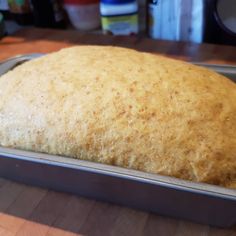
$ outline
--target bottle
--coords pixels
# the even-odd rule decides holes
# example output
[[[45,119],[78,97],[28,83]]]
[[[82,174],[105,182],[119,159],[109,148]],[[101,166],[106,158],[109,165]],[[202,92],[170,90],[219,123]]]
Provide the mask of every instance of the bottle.
[[[148,0],[148,34],[151,38],[155,39],[158,38],[158,34],[156,28],[157,30],[158,18],[157,20],[159,14],[158,9],[159,7],[158,0]]]
[[[138,4],[138,24],[139,34],[145,35],[146,34],[147,26],[147,5],[148,5],[146,0],[137,0]]]
[[[33,20],[31,8],[29,0],[8,0],[9,7],[12,17],[18,24],[23,25],[29,25],[33,23]]]
[[[8,0],[0,0],[0,11],[2,14],[4,18],[5,19],[7,20],[11,18],[10,15],[9,7],[8,2]]]
[[[74,27],[79,30],[93,30],[99,28],[100,24],[100,23],[99,0],[64,0],[64,6],[71,22]]]
[[[5,30],[4,19],[3,15],[0,11],[0,39],[6,34]]]
[[[34,23],[36,27],[49,28],[65,28],[66,24],[63,10],[62,6],[58,0],[31,0],[31,1],[33,8]]]
[[[105,34],[122,35],[133,35],[138,33],[138,5],[136,0],[101,0],[100,7],[101,19],[102,23],[102,27]]]

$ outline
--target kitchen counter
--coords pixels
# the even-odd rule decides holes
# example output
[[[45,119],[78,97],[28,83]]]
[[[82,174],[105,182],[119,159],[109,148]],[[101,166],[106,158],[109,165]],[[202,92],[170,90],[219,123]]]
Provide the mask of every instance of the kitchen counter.
[[[236,227],[229,229],[221,229],[182,220],[170,218],[111,204],[83,198],[69,194],[56,192],[49,190],[24,185],[0,178],[0,236],[27,235],[47,236],[72,235],[175,235],[181,236],[188,235],[202,235],[206,236],[229,235],[236,235]],[[110,36],[81,34],[75,31],[66,31],[43,29],[29,29],[22,30],[11,36],[3,38],[0,42],[0,61],[18,54],[33,53],[46,53],[54,51],[64,47],[81,44],[117,45],[160,54],[189,61],[193,61],[222,64],[236,64],[236,47],[205,44],[180,43],[167,41],[156,41],[143,38],[114,37]]]

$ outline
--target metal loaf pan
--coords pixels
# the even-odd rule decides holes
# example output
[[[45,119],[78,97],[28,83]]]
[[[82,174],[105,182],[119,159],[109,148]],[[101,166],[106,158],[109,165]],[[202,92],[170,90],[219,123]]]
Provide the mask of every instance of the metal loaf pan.
[[[236,224],[236,190],[224,188],[212,185],[192,182],[164,176],[156,175],[128,169],[85,161],[64,157],[0,147],[0,176],[13,180],[29,184],[72,193],[87,197],[131,207],[160,214],[194,221],[200,223],[223,227],[228,227]],[[232,66],[224,66],[200,64],[200,65],[209,67],[227,76],[236,81],[236,68]],[[1,73],[1,64],[0,66],[0,75]]]

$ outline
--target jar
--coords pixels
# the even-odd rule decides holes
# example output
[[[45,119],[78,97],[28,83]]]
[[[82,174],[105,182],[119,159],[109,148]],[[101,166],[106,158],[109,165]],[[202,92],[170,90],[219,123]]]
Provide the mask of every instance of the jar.
[[[64,6],[70,20],[72,24],[76,29],[81,30],[90,30],[97,29],[100,25],[99,1],[100,0],[64,0]]]
[[[102,26],[104,33],[108,34],[119,35],[130,35],[137,34],[138,32],[138,5],[136,0],[101,0],[100,5],[100,9]]]

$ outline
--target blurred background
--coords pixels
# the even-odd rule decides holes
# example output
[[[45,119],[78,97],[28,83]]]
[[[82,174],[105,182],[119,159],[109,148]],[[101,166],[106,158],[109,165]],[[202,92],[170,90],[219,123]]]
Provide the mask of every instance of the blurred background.
[[[124,35],[131,37],[135,35],[158,39],[199,43],[207,42],[208,43],[236,45],[236,0],[0,0],[0,36],[3,37],[7,35],[12,34],[21,28],[28,27],[55,28],[65,30],[74,29],[83,32],[87,32],[97,34]]]

